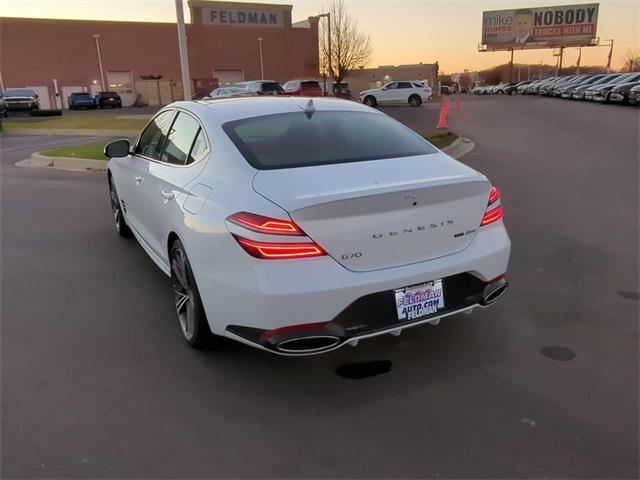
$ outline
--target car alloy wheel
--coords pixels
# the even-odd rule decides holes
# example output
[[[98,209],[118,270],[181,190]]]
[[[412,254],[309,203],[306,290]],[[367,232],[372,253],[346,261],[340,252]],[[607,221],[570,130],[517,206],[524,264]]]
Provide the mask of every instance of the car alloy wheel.
[[[421,105],[422,101],[420,97],[417,95],[412,95],[409,99],[409,105],[413,107],[417,107]]]
[[[131,233],[129,228],[123,216],[122,211],[121,204],[114,185],[110,177],[109,181],[110,199],[114,222],[115,227],[118,234],[123,237],[130,237]]]
[[[187,344],[194,348],[204,348],[211,345],[213,337],[209,328],[190,264],[182,244],[178,239],[173,244],[171,251],[171,276],[174,298],[174,304],[182,334]]]
[[[369,106],[370,107],[375,107],[377,104],[375,97],[371,96],[367,96],[364,101],[365,105]]]

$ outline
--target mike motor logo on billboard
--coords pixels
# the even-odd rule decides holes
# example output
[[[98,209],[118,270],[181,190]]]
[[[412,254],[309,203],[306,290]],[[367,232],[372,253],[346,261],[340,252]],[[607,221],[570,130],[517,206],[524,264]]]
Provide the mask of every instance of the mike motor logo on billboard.
[[[554,46],[573,45],[588,45],[596,35],[598,11],[599,4],[586,4],[551,7],[529,8],[483,12],[482,43],[489,48],[546,48]]]

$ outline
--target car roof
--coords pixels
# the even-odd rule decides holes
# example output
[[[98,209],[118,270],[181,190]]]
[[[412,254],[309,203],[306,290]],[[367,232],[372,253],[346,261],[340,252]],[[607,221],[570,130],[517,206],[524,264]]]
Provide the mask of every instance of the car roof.
[[[231,121],[274,114],[299,112],[304,111],[310,100],[317,111],[338,111],[367,112],[377,114],[383,114],[377,111],[357,102],[328,97],[280,96],[257,96],[253,97],[236,97],[213,100],[201,100],[177,102],[167,107],[184,108],[202,116],[210,118],[221,124]]]

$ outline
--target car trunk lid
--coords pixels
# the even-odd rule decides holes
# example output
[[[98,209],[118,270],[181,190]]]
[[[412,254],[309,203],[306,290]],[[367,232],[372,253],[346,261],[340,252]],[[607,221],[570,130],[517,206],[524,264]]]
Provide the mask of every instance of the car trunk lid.
[[[485,211],[491,185],[485,177],[464,165],[439,152],[434,154],[392,159],[274,170],[259,170],[252,185],[257,192],[286,210],[296,224],[338,262],[348,269],[356,271],[368,271],[405,265],[453,254],[466,248],[472,241]]]

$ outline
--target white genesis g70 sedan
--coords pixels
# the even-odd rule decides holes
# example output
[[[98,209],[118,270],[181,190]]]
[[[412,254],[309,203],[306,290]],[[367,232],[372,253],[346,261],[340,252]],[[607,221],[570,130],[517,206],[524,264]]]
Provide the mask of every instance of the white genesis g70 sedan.
[[[197,348],[212,345],[217,336],[224,336],[281,355],[303,355],[329,351],[376,335],[399,334],[403,329],[425,323],[436,324],[444,317],[492,304],[507,289],[506,271],[510,253],[510,240],[503,224],[500,193],[486,177],[443,153],[404,125],[365,105],[342,100],[275,97],[256,97],[201,101],[177,102],[162,109],[148,124],[132,147],[127,140],[117,140],[104,147],[109,160],[108,177],[115,227],[121,236],[133,235],[161,270],[171,277],[178,322],[187,344]]]

